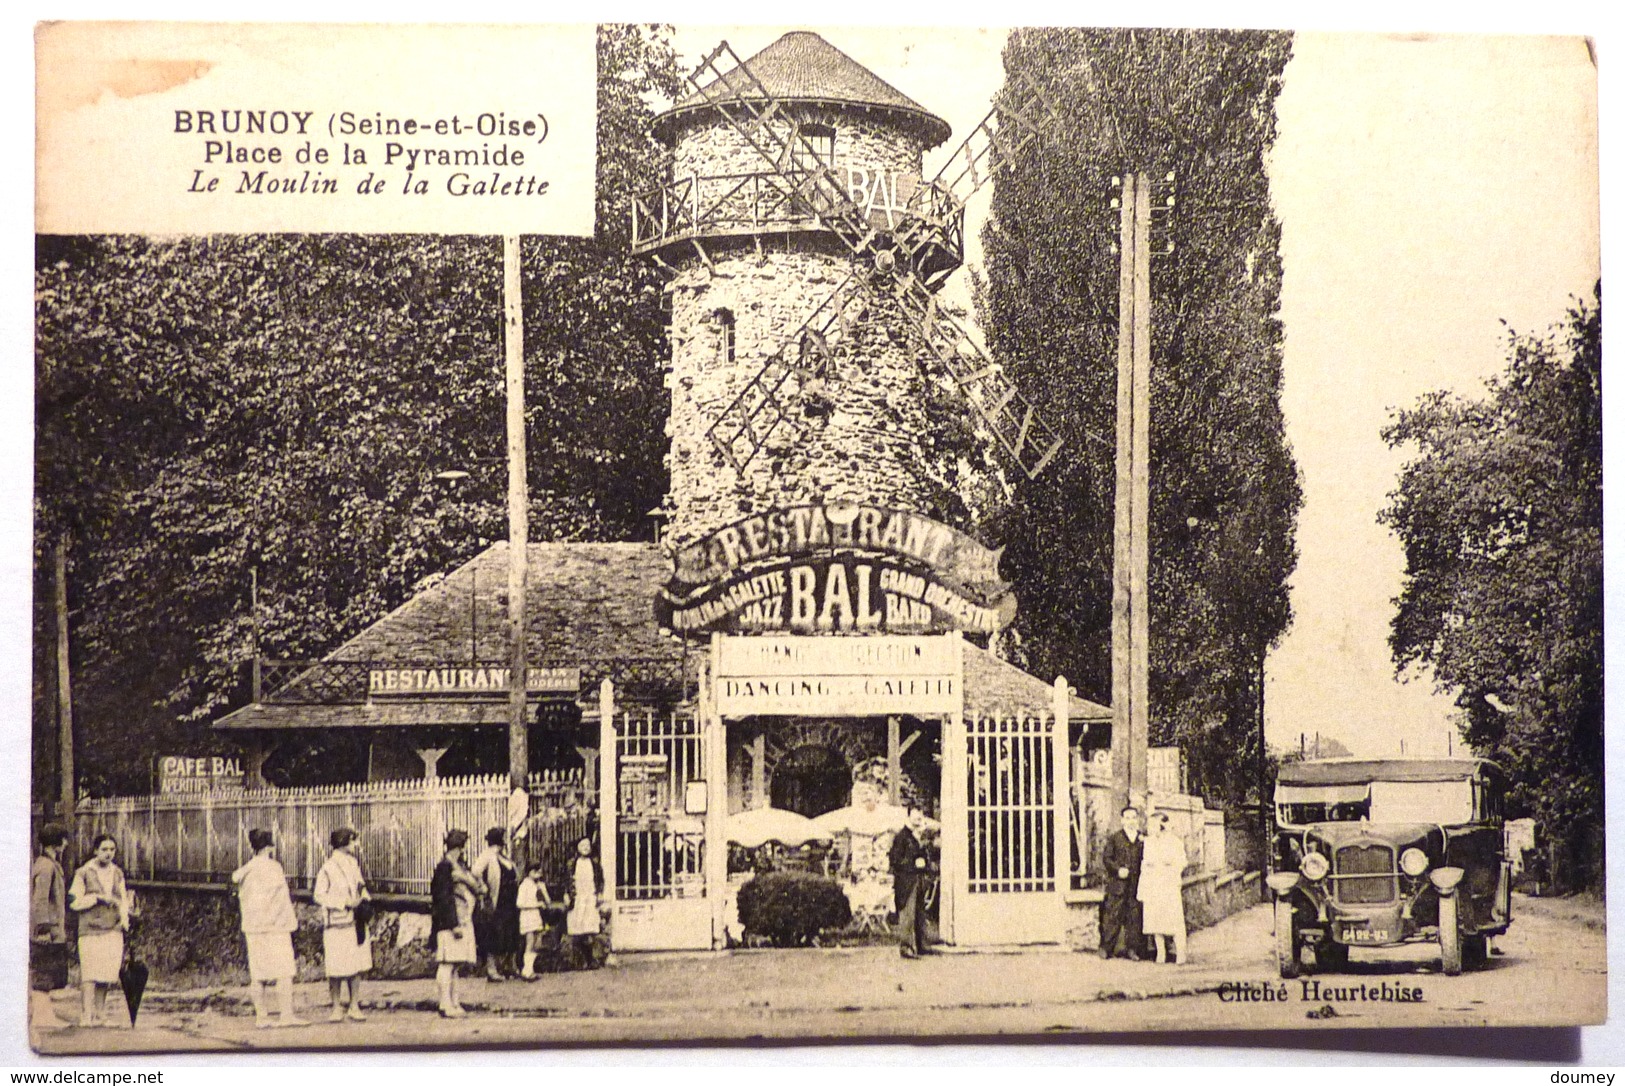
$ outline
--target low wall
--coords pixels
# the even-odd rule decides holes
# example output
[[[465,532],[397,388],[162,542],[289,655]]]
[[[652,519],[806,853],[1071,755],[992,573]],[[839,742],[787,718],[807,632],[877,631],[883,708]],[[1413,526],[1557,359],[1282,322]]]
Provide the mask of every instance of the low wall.
[[[155,980],[165,988],[247,983],[246,952],[234,898],[223,886],[208,884],[146,883],[130,880],[142,914],[134,921],[129,946],[147,963]],[[382,896],[374,900],[380,909],[371,925],[374,967],[369,977],[399,979],[432,976],[435,958],[428,944],[429,916],[427,902],[406,897]],[[310,900],[308,892],[294,891],[295,910],[299,926],[293,937],[299,981],[323,980],[321,911]]]
[[[1183,898],[1188,931],[1194,931],[1207,927],[1258,902],[1258,872],[1231,872],[1200,873],[1186,877],[1183,884]],[[1067,944],[1075,951],[1097,951],[1099,947],[1099,909],[1105,893],[1098,888],[1072,892],[1067,897],[1068,920],[1067,927]]]

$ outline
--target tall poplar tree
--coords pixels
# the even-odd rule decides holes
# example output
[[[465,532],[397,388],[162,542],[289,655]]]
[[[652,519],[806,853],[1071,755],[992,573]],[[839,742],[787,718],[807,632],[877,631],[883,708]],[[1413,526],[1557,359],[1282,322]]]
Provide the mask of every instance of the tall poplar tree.
[[[1257,794],[1261,662],[1291,621],[1286,581],[1296,563],[1295,524],[1302,496],[1280,411],[1281,360],[1279,226],[1270,208],[1265,156],[1275,136],[1274,104],[1292,43],[1284,32],[1043,28],[1013,32],[1004,52],[1005,69],[1039,86],[1060,113],[1041,140],[1030,142],[995,188],[976,300],[991,349],[1068,438],[1062,456],[1001,515],[995,529],[1009,548],[1003,568],[1019,592],[1022,652],[1039,673],[1065,673],[1088,697],[1109,701],[1117,326],[1119,267],[1113,179],[1128,170],[1174,179],[1175,206],[1158,214],[1157,246],[1174,243],[1152,266],[1150,592],[1151,742],[1183,747],[1193,791],[1227,802]]]

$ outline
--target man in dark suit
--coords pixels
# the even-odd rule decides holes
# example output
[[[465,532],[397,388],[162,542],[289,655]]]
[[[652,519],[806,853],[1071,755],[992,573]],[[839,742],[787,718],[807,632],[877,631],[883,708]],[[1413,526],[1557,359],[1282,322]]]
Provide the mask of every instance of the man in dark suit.
[[[1100,917],[1100,953],[1103,958],[1123,957],[1138,960],[1143,942],[1140,902],[1137,895],[1144,845],[1139,811],[1131,805],[1121,811],[1121,828],[1108,836],[1103,854],[1106,882]]]
[[[889,863],[893,879],[901,956],[914,959],[924,952],[925,938],[925,910],[920,900],[923,880],[927,873],[927,857],[918,837],[924,826],[924,817],[918,809],[909,807],[907,824],[898,830],[894,836],[889,851]]]

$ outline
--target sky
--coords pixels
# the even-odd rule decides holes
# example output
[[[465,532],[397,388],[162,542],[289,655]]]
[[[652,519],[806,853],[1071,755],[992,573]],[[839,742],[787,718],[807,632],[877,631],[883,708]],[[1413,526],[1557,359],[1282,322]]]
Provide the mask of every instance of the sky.
[[[1472,396],[1505,364],[1503,319],[1518,332],[1539,331],[1558,321],[1574,297],[1587,296],[1600,271],[1597,112],[1594,68],[1582,38],[1396,35],[1312,32],[1298,34],[1277,105],[1279,133],[1269,160],[1272,196],[1283,231],[1285,360],[1282,406],[1306,496],[1298,530],[1300,562],[1292,581],[1293,626],[1266,663],[1266,731],[1271,745],[1296,748],[1300,735],[1334,737],[1355,754],[1445,754],[1456,744],[1450,701],[1420,672],[1396,679],[1385,639],[1404,570],[1399,542],[1376,519],[1406,457],[1379,438],[1390,412],[1437,388]],[[928,176],[984,115],[1002,77],[1002,29],[682,26],[676,40],[688,70],[722,38],[745,60],[789,29],[811,29],[951,124],[956,135],[925,162]],[[969,208],[967,263],[980,261],[979,226],[989,200],[985,191]],[[964,302],[968,275],[960,271],[947,291]]]

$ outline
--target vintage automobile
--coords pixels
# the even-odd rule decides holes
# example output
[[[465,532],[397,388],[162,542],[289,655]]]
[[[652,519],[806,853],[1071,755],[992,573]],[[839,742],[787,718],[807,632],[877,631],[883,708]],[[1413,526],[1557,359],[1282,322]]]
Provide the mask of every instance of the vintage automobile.
[[[1269,885],[1275,897],[1275,939],[1280,976],[1292,979],[1304,968],[1337,969],[1347,965],[1349,947],[1381,947],[1437,939],[1444,973],[1458,975],[1465,964],[1480,964],[1488,957],[1488,937],[1505,932],[1510,922],[1511,865],[1506,861],[1503,835],[1502,772],[1493,763],[1473,758],[1401,758],[1393,759],[1329,759],[1282,764],[1274,797],[1276,825]]]

